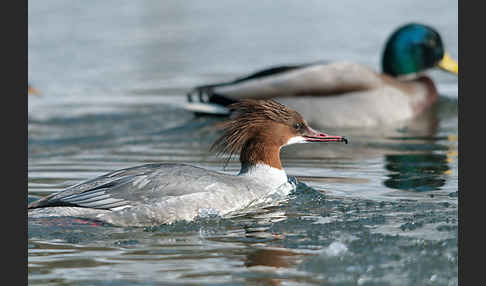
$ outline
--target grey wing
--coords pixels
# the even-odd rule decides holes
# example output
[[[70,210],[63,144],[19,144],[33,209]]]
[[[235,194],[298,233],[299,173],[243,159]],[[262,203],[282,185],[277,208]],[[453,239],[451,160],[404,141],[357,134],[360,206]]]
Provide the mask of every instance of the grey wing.
[[[198,86],[194,88],[187,94],[188,102],[193,102],[193,95],[197,94],[199,102],[206,103],[211,103],[226,106],[233,103],[237,102],[237,100],[226,97],[225,94],[220,94],[215,91],[218,87],[231,86],[253,80],[265,78],[270,76],[274,76],[286,73],[287,72],[319,64],[326,64],[328,61],[316,61],[316,62],[291,65],[276,66],[272,67],[262,70],[258,71],[246,76],[238,78],[232,81]]]
[[[110,210],[116,208],[126,206],[134,206],[138,204],[144,204],[163,199],[175,196],[205,191],[204,185],[211,185],[211,178],[218,177],[228,177],[227,175],[216,173],[197,167],[180,164],[149,164],[140,166],[116,171],[79,184],[58,193],[54,194],[32,203],[28,207],[29,209],[46,207],[63,206],[71,206]],[[197,180],[200,184],[192,184]]]
[[[81,183],[68,188],[58,193],[52,194],[28,205],[28,209],[59,206],[72,206],[102,209],[112,209],[118,207],[129,205],[134,202],[124,198],[123,192],[127,190],[127,186],[137,178],[153,172],[164,164],[147,164],[145,165],[118,170]]]

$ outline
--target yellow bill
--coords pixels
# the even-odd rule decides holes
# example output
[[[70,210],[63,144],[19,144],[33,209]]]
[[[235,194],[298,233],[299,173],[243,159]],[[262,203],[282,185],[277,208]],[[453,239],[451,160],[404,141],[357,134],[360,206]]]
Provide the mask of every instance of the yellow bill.
[[[444,53],[444,55],[442,59],[438,64],[438,67],[444,70],[455,74],[458,75],[458,63],[453,59],[446,53]]]

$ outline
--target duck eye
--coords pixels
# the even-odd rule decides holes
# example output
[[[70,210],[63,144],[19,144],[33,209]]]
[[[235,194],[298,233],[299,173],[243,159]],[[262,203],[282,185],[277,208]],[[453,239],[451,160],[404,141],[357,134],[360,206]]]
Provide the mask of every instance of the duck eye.
[[[298,130],[302,128],[302,124],[300,123],[296,123],[294,126],[295,129]]]

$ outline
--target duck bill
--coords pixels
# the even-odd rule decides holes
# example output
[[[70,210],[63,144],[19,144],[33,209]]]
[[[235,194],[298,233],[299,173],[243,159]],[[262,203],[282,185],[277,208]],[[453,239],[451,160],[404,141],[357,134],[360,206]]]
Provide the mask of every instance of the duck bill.
[[[443,70],[448,72],[453,73],[456,75],[458,75],[458,64],[455,60],[451,58],[449,54],[445,53],[442,59],[438,64],[438,67]]]
[[[308,130],[307,134],[303,136],[304,139],[306,143],[325,142],[343,142],[347,145],[348,141],[345,137],[341,136],[337,136],[329,135],[325,133],[318,131],[315,130],[309,127]]]

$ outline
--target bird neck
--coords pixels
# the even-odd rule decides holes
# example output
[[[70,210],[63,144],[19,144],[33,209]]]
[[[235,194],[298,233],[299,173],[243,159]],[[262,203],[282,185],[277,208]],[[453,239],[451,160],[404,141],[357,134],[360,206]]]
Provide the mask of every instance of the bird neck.
[[[278,169],[263,163],[258,163],[256,164],[242,164],[240,172],[238,175],[239,176],[254,178],[261,181],[266,185],[270,186],[270,188],[277,188],[284,184],[288,182],[287,175],[283,169]]]
[[[242,169],[245,166],[251,166],[259,164],[267,165],[268,166],[279,170],[283,170],[280,159],[280,150],[281,146],[278,144],[271,144],[257,140],[249,140],[242,149],[240,156],[240,161],[242,165]]]
[[[250,141],[244,147],[240,155],[241,168],[240,171],[239,176],[245,176],[252,177],[263,180],[264,182],[272,187],[278,187],[288,181],[287,176],[281,165],[280,158],[280,146],[277,144],[270,144],[259,141]]]

